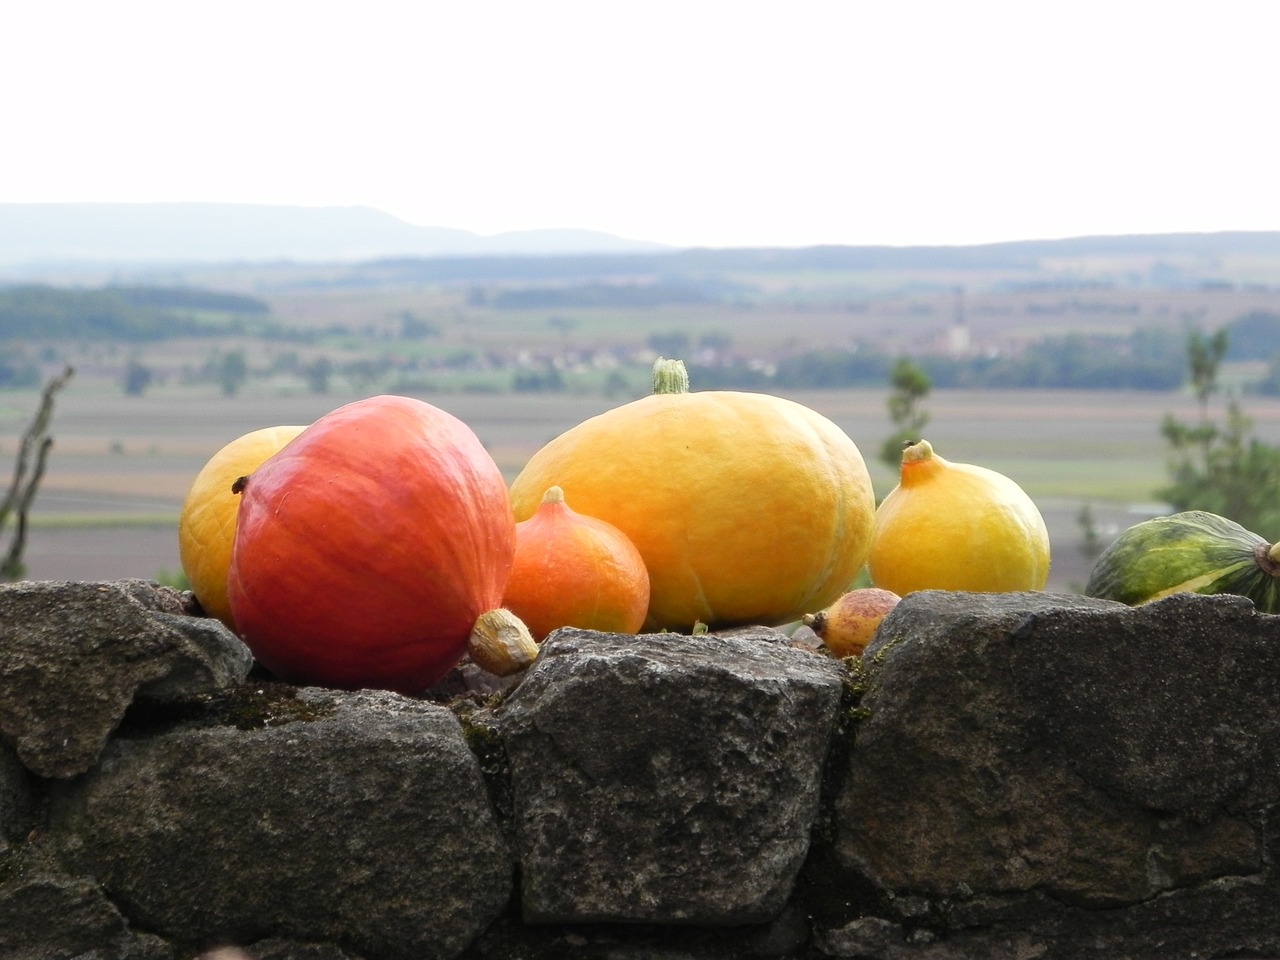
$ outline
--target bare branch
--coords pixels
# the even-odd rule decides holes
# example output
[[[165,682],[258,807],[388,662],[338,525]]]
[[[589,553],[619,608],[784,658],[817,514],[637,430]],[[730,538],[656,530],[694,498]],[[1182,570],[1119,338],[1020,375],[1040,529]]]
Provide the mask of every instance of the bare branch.
[[[55,395],[73,375],[74,369],[68,365],[61,374],[49,380],[43,388],[40,406],[31,424],[22,436],[13,478],[0,507],[0,531],[16,508],[17,513],[16,528],[4,561],[0,565],[0,579],[12,580],[22,576],[25,567],[21,559],[25,547],[29,512],[45,470],[48,456],[54,440],[47,432],[52,418]],[[34,450],[36,462],[33,470],[29,464]]]

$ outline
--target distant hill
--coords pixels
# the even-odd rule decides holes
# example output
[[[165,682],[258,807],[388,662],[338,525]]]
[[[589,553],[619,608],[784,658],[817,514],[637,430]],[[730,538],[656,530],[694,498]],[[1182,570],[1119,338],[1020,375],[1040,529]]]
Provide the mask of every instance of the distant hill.
[[[160,275],[183,276],[187,285],[203,285],[199,273],[231,265],[289,272],[288,283],[339,286],[378,286],[401,283],[525,281],[567,283],[638,278],[696,278],[701,285],[718,276],[796,272],[964,273],[981,271],[1019,284],[1054,283],[1065,277],[1131,276],[1173,287],[1232,281],[1238,276],[1223,268],[1253,263],[1252,276],[1280,277],[1280,232],[1232,232],[1097,236],[968,245],[679,248],[579,229],[532,230],[485,236],[459,229],[414,225],[373,208],[199,203],[96,203],[28,204],[0,203],[0,282],[15,283],[108,275],[110,282],[154,283]]]
[[[819,246],[796,248],[692,248],[652,251],[572,254],[535,258],[508,255],[384,258],[349,264],[339,273],[331,273],[317,283],[338,286],[376,286],[400,283],[500,282],[575,283],[645,277],[668,281],[694,277],[703,288],[714,277],[723,289],[726,276],[808,273],[871,272],[913,274],[982,271],[1001,274],[1025,283],[1050,282],[1061,274],[1045,265],[1064,261],[1113,260],[1123,265],[1117,269],[1138,270],[1128,262],[1147,261],[1164,266],[1156,270],[1165,285],[1196,285],[1217,277],[1220,261],[1230,258],[1272,262],[1280,273],[1280,232],[1224,232],[1220,233],[1107,236],[1021,241],[965,246]]]
[[[532,230],[485,236],[459,229],[417,226],[370,207],[311,207],[207,203],[0,203],[0,264],[16,267],[49,264],[258,262],[286,260],[331,262],[393,257],[590,254],[652,252],[669,249],[660,244],[623,239],[606,233],[572,229]]]

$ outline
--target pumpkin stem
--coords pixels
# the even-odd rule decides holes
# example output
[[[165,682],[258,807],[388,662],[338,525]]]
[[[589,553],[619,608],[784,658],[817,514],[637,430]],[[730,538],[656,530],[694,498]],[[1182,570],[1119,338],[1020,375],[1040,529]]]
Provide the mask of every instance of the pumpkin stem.
[[[565,504],[565,496],[562,488],[557,485],[553,485],[547,489],[541,502],[544,504]]]
[[[1260,569],[1272,577],[1280,577],[1280,541],[1270,546],[1264,543],[1258,545],[1255,549],[1255,560]]]
[[[902,455],[902,462],[907,463],[916,462],[929,459],[934,456],[934,452],[930,442],[924,439],[920,439],[904,447]]]
[[[508,676],[528,668],[537,657],[539,649],[526,625],[509,610],[498,608],[482,614],[477,620],[471,632],[468,643],[468,651],[473,661],[483,669],[498,676]]]
[[[652,394],[680,394],[689,392],[689,378],[685,364],[682,360],[659,357],[654,363],[652,375]]]

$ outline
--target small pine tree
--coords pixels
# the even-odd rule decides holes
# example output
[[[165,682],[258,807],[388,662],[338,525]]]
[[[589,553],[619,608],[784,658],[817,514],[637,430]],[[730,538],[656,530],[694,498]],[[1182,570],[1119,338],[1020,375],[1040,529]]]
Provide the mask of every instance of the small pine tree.
[[[897,360],[892,370],[890,380],[893,390],[887,401],[889,416],[895,428],[894,432],[884,443],[881,450],[881,460],[894,469],[900,467],[903,446],[920,439],[921,431],[929,420],[929,415],[921,405],[932,389],[932,382],[927,372],[912,360],[904,357]]]

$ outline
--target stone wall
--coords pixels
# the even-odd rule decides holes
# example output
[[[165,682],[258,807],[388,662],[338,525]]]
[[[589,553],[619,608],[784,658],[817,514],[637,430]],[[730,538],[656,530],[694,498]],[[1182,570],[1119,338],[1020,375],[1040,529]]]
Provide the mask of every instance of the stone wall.
[[[1280,797],[1280,622],[1240,598],[1177,596],[1137,609],[1065,595],[915,593],[900,603],[862,659],[839,662],[765,627],[704,636],[600,634],[568,629],[553,635],[526,676],[500,684],[467,665],[421,697],[289,687],[258,673],[243,645],[218,623],[192,614],[185,595],[139,581],[22,584],[0,587],[0,960],[178,960],[200,955],[261,960],[856,958],[860,959],[1280,956],[1276,810]]]

